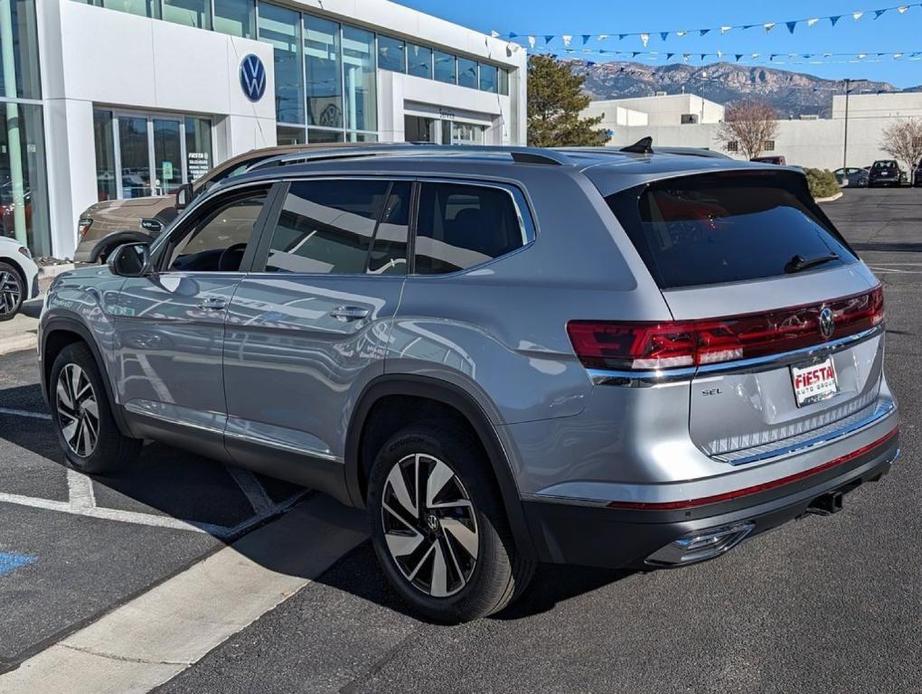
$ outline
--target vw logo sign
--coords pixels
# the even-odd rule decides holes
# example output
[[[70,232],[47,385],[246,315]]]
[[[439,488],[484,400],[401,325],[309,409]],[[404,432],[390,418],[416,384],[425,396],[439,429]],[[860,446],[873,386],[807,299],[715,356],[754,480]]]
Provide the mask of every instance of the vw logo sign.
[[[249,54],[243,58],[240,66],[240,70],[239,74],[241,87],[245,96],[252,102],[258,102],[263,96],[265,92],[267,79],[265,68],[260,58],[254,54]]]
[[[824,339],[828,340],[832,337],[835,329],[834,316],[832,310],[828,307],[824,307],[819,314],[819,325],[820,331]]]

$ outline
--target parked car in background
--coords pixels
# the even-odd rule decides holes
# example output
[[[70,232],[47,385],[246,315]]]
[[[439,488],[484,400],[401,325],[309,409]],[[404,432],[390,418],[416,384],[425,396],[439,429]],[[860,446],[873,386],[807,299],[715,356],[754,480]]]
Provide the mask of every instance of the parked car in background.
[[[34,261],[28,248],[14,239],[0,236],[0,321],[6,321],[11,319],[20,311],[23,301],[38,296],[38,268]]]
[[[846,168],[841,168],[833,171],[839,185],[843,187],[864,188],[868,186],[869,176],[869,171],[863,168],[850,167]]]
[[[374,549],[385,577],[414,611],[432,619],[457,622],[495,613],[523,592],[538,562],[647,570],[692,564],[725,554],[744,540],[808,513],[828,515],[841,510],[844,496],[885,474],[899,453],[897,407],[884,376],[884,299],[882,286],[811,197],[805,175],[791,169],[691,154],[657,153],[646,144],[617,152],[432,146],[313,152],[311,158],[270,160],[203,193],[154,243],[124,245],[114,251],[106,268],[82,268],[57,277],[47,295],[39,331],[41,379],[58,440],[68,464],[87,474],[101,474],[128,467],[146,439],[162,441],[309,487],[367,511]],[[873,523],[873,498],[854,511]]]
[[[751,159],[752,162],[757,163],[762,163],[775,165],[782,166],[786,166],[786,161],[785,156],[765,156],[755,157]]]
[[[905,174],[900,168],[897,160],[877,160],[873,164],[870,170],[868,185],[869,187],[890,186],[888,187],[901,186],[905,180]]]
[[[152,241],[178,216],[177,195],[168,195],[135,197],[130,195],[127,199],[106,200],[93,205],[81,214],[78,221],[77,244],[74,260],[83,263],[105,262],[112,250],[123,243]],[[265,159],[288,152],[308,149],[310,145],[286,145],[252,150],[234,157],[215,167],[192,184],[187,203],[217,183],[246,171],[253,165]],[[123,186],[127,189],[144,189],[148,184],[137,175],[127,170],[123,174]],[[339,146],[365,146],[347,143]]]
[[[916,187],[922,187],[922,160],[920,160],[915,169],[913,176],[913,185]]]

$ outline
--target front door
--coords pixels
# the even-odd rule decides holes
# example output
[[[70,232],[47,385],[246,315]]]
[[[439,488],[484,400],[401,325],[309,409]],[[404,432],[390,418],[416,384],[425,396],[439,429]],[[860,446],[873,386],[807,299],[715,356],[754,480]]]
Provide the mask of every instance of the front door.
[[[224,377],[229,409],[225,443],[236,462],[337,495],[343,490],[345,436],[351,409],[365,385],[384,371],[384,356],[390,325],[397,308],[406,270],[406,249],[411,182],[379,179],[299,180],[291,183],[276,223],[268,225],[254,262],[254,272],[244,278],[231,301],[226,332]]]
[[[147,277],[127,279],[121,292],[115,325],[120,365],[118,384],[119,398],[140,429],[156,430],[161,435],[181,437],[183,444],[212,456],[223,453],[223,430],[227,419],[222,372],[224,326],[228,306],[243,275],[242,267],[254,250],[250,244],[267,196],[266,187],[251,188],[228,192],[193,210],[170,234],[164,245],[155,253],[158,271]]]
[[[160,118],[152,118],[153,134],[153,147],[155,182],[157,194],[162,195],[174,194],[183,181],[183,160],[181,138],[181,123],[180,119]]]

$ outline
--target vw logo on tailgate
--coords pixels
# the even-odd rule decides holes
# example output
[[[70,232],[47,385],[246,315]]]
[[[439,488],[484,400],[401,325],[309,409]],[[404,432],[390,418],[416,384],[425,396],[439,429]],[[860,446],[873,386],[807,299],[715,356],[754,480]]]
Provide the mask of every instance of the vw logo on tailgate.
[[[833,312],[829,307],[824,307],[821,311],[819,317],[819,325],[820,331],[824,339],[828,340],[832,337],[835,329],[834,317]]]
[[[266,86],[266,70],[260,58],[254,54],[249,54],[243,58],[240,67],[240,83],[245,96],[252,102],[257,102],[261,99],[265,92]]]

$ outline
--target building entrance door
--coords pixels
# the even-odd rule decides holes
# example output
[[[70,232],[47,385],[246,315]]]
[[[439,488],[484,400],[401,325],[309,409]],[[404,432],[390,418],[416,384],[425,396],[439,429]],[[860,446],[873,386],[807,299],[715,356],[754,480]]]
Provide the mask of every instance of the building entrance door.
[[[152,122],[153,128],[153,151],[155,179],[154,185],[158,188],[158,194],[167,195],[175,192],[183,181],[183,163],[184,159],[181,132],[181,120],[175,119],[153,118]]]

